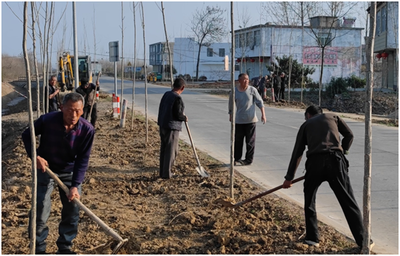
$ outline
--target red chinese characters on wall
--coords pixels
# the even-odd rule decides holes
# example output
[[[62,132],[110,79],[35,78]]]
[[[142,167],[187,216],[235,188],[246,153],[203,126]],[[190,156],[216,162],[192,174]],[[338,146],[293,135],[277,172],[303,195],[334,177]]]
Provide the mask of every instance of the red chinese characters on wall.
[[[320,65],[321,63],[321,57],[322,49],[318,47],[303,47],[303,64],[308,65]],[[337,65],[338,57],[338,47],[327,47],[325,48],[324,57],[324,65]]]

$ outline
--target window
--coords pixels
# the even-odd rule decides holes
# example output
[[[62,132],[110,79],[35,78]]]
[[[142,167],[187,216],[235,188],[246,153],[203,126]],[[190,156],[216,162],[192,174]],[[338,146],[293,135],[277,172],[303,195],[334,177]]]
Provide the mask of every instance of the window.
[[[239,37],[236,33],[235,38],[235,48],[239,48],[240,47],[239,44]]]
[[[254,41],[256,46],[262,45],[261,44],[261,37],[260,30],[256,30],[255,32],[254,30]]]
[[[253,32],[247,32],[246,35],[246,46],[252,47],[253,45]]]
[[[379,35],[381,32],[381,13],[383,12],[379,11],[378,11],[376,15],[376,35]]]
[[[213,57],[213,48],[207,48],[207,57]]]
[[[219,51],[219,57],[225,57],[225,49],[224,48],[220,48]]]
[[[239,47],[241,48],[245,46],[245,35],[244,34],[240,34],[239,37]]]
[[[318,42],[320,47],[331,46],[332,44],[332,42],[331,33],[319,33],[318,36]]]
[[[386,31],[387,31],[387,5],[385,5],[377,11],[376,18],[376,35],[378,35]]]

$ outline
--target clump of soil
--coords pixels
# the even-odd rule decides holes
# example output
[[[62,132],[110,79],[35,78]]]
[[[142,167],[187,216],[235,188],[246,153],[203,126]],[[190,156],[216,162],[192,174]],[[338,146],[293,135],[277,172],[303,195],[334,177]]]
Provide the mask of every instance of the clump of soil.
[[[120,249],[119,254],[352,254],[360,252],[355,243],[331,227],[320,223],[321,242],[319,249],[302,244],[305,230],[303,212],[302,208],[272,194],[263,197],[236,209],[227,208],[215,202],[219,198],[227,198],[229,194],[229,167],[222,163],[199,151],[200,162],[211,176],[203,179],[195,170],[197,164],[190,146],[181,142],[178,157],[173,170],[176,176],[169,180],[158,179],[159,144],[158,126],[150,121],[147,143],[146,138],[145,120],[136,112],[132,128],[129,114],[126,128],[119,128],[119,120],[112,119],[111,96],[101,94],[98,110],[99,115],[94,144],[89,167],[83,186],[82,202],[123,238],[128,238],[128,242]],[[29,254],[28,217],[31,201],[31,161],[27,158],[20,135],[27,125],[28,113],[24,113],[3,116],[2,129],[2,138],[6,143],[2,149],[2,254]],[[74,242],[73,250],[80,254],[109,254],[117,243],[96,224],[82,210],[78,235]],[[47,253],[55,253],[61,209],[58,193],[52,193],[52,208],[48,224],[49,230]],[[241,201],[261,192],[260,187],[236,173],[234,187],[235,200]]]

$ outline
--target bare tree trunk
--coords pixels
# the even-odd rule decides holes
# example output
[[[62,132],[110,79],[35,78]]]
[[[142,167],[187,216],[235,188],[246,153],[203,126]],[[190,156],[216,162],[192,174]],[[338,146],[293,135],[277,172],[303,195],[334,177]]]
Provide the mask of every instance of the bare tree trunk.
[[[288,82],[288,100],[290,103],[290,97],[291,81],[292,65],[292,57],[290,54],[289,61],[289,67]]]
[[[135,94],[135,90],[136,72],[137,61],[136,50],[136,28],[136,9],[135,2],[133,2],[133,11],[134,33],[134,74],[133,79],[132,98],[132,116],[131,125],[131,129],[133,132],[134,116],[134,112]]]
[[[145,139],[146,145],[147,147],[148,139],[148,99],[147,84],[147,80],[145,77],[145,118],[146,134]],[[147,74],[146,61],[146,53],[145,34],[145,22],[144,13],[143,2],[141,2],[142,16],[142,20],[143,36],[144,54],[144,64],[145,74]]]
[[[36,39],[35,22],[36,16],[34,10],[35,3],[31,1],[32,26],[32,36],[33,50],[34,66],[36,79],[37,105],[37,118],[39,118],[41,114],[40,105],[40,81],[38,67],[36,52]]]
[[[232,30],[231,37],[231,81],[232,85],[231,89],[232,93],[232,103],[231,110],[232,108],[231,121],[231,145],[230,166],[230,196],[233,200],[234,196],[234,155],[235,133],[235,118],[236,114],[235,107],[235,56],[235,43],[234,20],[234,12],[233,3],[232,1],[230,6],[231,12],[231,16],[230,14],[231,22],[231,32]]]
[[[164,29],[166,40],[167,47],[169,58],[169,64],[170,74],[171,88],[173,88],[173,70],[172,55],[168,39],[167,30],[165,19],[165,15],[163,2],[161,2],[162,12],[163,17]],[[164,67],[163,70],[164,72]]]
[[[363,215],[364,237],[361,254],[369,254],[370,252],[371,222],[370,224],[371,214],[371,177],[372,155],[372,128],[371,124],[372,110],[372,98],[373,82],[374,50],[374,46],[376,23],[376,2],[371,2],[370,15],[370,28],[368,40],[367,45],[367,73],[368,71],[367,81],[365,105],[365,132],[364,165],[364,177],[363,200]]]
[[[30,68],[28,56],[27,43],[27,30],[28,8],[28,2],[24,2],[24,9],[23,32],[23,48],[24,58],[26,70],[26,75],[28,87],[28,98],[29,120],[31,140],[32,162],[32,179],[33,177],[32,186],[32,196],[31,217],[32,221],[31,226],[29,231],[31,235],[30,238],[30,254],[35,254],[36,248],[36,210],[37,186],[36,188],[37,180],[36,171],[37,167],[36,162],[36,139],[35,135],[33,118],[32,99]]]
[[[319,87],[319,106],[321,106],[322,96],[322,79],[323,75],[324,61],[324,57],[325,47],[322,47],[321,50],[321,65],[320,70]]]
[[[198,72],[199,70],[200,56],[202,44],[202,40],[201,42],[198,42],[199,46],[197,59],[196,68],[196,81],[198,81]]]
[[[79,76],[78,61],[79,54],[78,56],[78,47],[77,30],[76,11],[76,3],[74,2],[72,2],[73,16],[73,28],[74,46],[74,68],[73,73],[74,71],[75,85],[75,92],[79,85],[80,80]]]
[[[44,34],[43,41],[41,47],[43,52],[42,53],[42,62],[43,82],[43,100],[44,98],[43,105],[43,113],[48,113],[48,109],[47,104],[48,106],[48,100],[49,90],[48,85],[46,88],[47,82],[48,84],[47,74],[46,55],[47,51],[45,46],[46,46],[47,39],[46,41],[47,36],[46,31],[48,19],[48,3],[46,2],[45,20],[44,27]]]
[[[123,8],[123,4],[124,2],[122,0],[121,5],[121,18],[122,26],[121,31],[122,35],[121,52],[121,97],[120,101],[122,105],[123,99],[123,92],[124,74],[124,47],[123,49],[124,43],[124,24],[123,20],[124,20]],[[122,118],[122,115],[119,116]]]

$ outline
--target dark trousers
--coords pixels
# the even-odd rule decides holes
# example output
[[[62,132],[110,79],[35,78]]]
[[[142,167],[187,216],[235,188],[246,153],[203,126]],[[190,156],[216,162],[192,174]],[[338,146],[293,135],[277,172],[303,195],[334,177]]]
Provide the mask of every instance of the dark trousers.
[[[39,170],[37,173],[38,184],[37,185],[37,207],[36,230],[36,254],[46,252],[46,241],[49,231],[47,224],[46,224],[50,215],[51,209],[51,194],[54,188],[54,181],[47,173],[43,173]],[[61,221],[59,225],[59,236],[57,241],[56,241],[59,251],[71,249],[73,244],[72,241],[76,236],[78,231],[79,211],[79,207],[73,202],[69,202],[65,192],[59,187],[59,193],[63,207],[61,213]],[[64,184],[70,187],[72,179],[72,173],[63,173],[59,174],[56,174]],[[31,224],[31,214],[29,214],[29,221],[28,234],[30,234]],[[81,185],[79,185],[78,190],[81,195]]]
[[[179,131],[175,130],[165,129],[160,127],[160,136],[161,140],[160,155],[160,177],[166,179],[171,178],[172,174],[171,170],[179,150]]]
[[[92,110],[90,121],[94,128],[97,120],[97,104],[95,103]],[[83,116],[87,121],[88,119],[91,107],[92,106],[88,105],[84,107],[83,112],[84,110]]]
[[[245,139],[246,145],[246,149],[245,160],[250,163],[254,162],[253,161],[255,149],[256,127],[256,123],[250,123],[246,124],[235,124],[235,138],[234,153],[234,157],[235,161],[241,160],[243,149],[243,143]]]
[[[317,223],[317,216],[315,203],[317,191],[322,182],[327,181],[334,193],[342,209],[354,238],[356,242],[359,246],[362,246],[364,229],[361,212],[355,199],[348,174],[348,162],[344,155],[340,152],[334,152],[326,154],[312,156],[307,159],[306,166],[306,172],[304,186],[304,205],[306,224],[306,239],[319,242],[319,235]]]
[[[280,93],[280,88],[279,87],[275,87],[274,85],[274,93],[275,101],[279,101]]]
[[[282,100],[284,99],[285,87],[281,87],[279,91],[279,95],[281,101]]]

